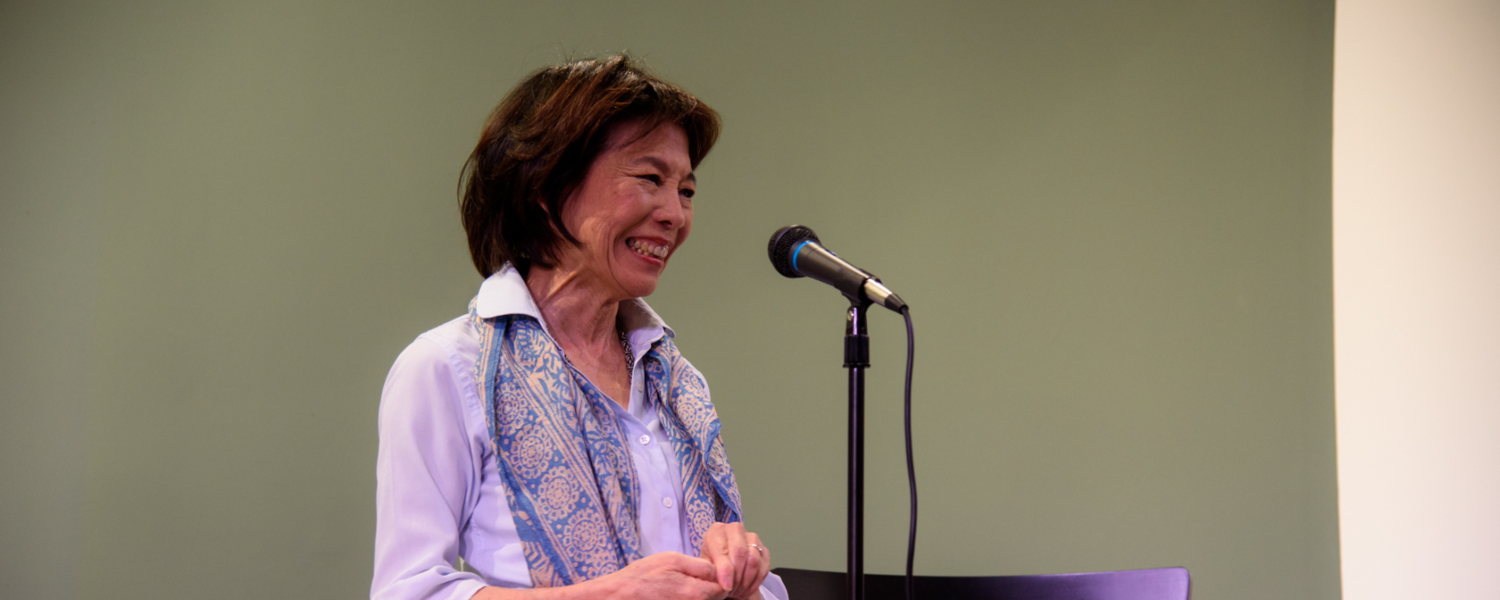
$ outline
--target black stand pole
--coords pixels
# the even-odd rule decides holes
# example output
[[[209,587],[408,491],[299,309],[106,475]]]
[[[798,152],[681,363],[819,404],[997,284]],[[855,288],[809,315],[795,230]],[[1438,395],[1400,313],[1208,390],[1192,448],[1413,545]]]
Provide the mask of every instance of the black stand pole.
[[[849,383],[848,464],[848,515],[847,580],[848,600],[864,600],[863,530],[864,520],[864,455],[865,371],[869,366],[869,342],[866,319],[870,301],[861,299],[852,301],[847,314],[844,367],[848,369]]]

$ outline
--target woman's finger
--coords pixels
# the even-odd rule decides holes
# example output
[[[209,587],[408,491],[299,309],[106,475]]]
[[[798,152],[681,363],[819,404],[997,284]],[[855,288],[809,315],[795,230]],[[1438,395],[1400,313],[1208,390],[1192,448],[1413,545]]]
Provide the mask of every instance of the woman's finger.
[[[746,534],[751,544],[755,546],[755,555],[758,561],[756,574],[751,587],[752,591],[759,588],[768,575],[770,567],[770,551],[766,548],[757,534],[750,532]]]
[[[725,529],[722,524],[716,523],[706,532],[701,553],[702,557],[714,563],[715,579],[724,590],[734,590],[733,562],[729,554],[729,543]]]
[[[673,552],[674,553],[660,553],[673,559],[670,567],[691,577],[711,583],[715,583],[717,579],[715,566],[711,561],[697,557],[691,557]]]
[[[748,585],[753,578],[754,571],[750,569],[749,560],[753,551],[749,546],[750,542],[747,537],[742,524],[738,523],[726,524],[729,547],[734,566],[734,585],[732,589],[735,597],[744,597],[749,590]]]
[[[760,569],[760,553],[756,548],[747,544],[747,550],[742,572],[737,582],[736,597],[741,598],[750,597],[759,586],[756,579]]]

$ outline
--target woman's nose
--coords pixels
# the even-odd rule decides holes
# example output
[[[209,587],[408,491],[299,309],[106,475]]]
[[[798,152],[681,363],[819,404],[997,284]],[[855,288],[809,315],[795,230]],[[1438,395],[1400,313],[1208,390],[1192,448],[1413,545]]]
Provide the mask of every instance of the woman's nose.
[[[655,213],[656,220],[666,226],[674,230],[682,227],[686,221],[687,213],[683,200],[679,197],[679,193],[674,191],[662,194]]]

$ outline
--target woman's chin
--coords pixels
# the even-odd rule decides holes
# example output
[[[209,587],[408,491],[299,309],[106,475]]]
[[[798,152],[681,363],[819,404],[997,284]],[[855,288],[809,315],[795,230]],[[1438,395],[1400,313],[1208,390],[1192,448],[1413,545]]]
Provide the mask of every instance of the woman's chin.
[[[647,296],[654,292],[658,284],[661,273],[665,266],[664,262],[658,259],[641,257],[632,252],[627,268],[617,271],[617,281],[624,290],[634,298]]]
[[[657,286],[657,281],[653,279],[649,283],[645,282],[639,282],[626,286],[626,291],[633,298],[639,298],[651,295],[655,290]]]

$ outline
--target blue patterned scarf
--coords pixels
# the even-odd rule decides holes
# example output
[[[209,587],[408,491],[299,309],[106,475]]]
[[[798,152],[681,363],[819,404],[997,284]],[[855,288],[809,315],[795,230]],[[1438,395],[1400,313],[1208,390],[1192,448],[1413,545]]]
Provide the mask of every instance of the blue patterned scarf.
[[[471,303],[470,318],[481,338],[476,369],[499,471],[535,587],[567,586],[611,573],[642,557],[636,506],[640,486],[624,435],[607,397],[569,363],[561,350],[533,317],[518,314],[481,319]],[[649,401],[657,402],[658,418],[678,458],[683,481],[689,555],[699,554],[705,533],[713,523],[742,521],[739,493],[719,434],[720,425],[701,374],[683,359],[669,337],[662,338],[642,358]]]

